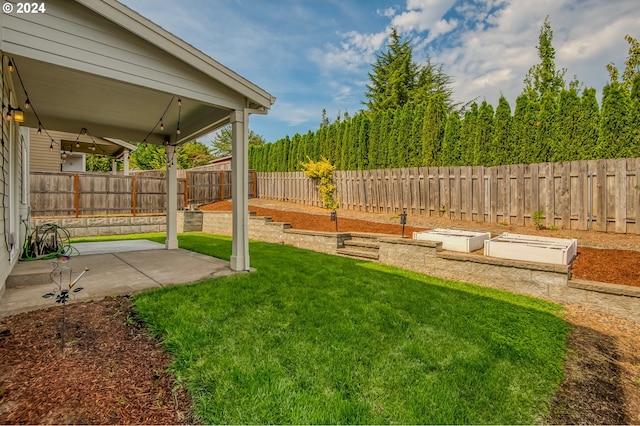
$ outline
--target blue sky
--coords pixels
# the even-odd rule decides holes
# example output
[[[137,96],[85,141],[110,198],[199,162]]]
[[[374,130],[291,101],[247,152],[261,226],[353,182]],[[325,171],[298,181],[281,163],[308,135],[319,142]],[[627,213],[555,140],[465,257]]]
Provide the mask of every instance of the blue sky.
[[[625,33],[640,39],[640,0],[254,0],[119,0],[128,6],[272,94],[278,99],[267,116],[251,116],[250,128],[270,142],[286,136],[318,129],[323,107],[333,122],[338,112],[348,111],[352,115],[361,109],[368,80],[367,75],[377,54],[386,48],[390,28],[395,27],[403,37],[411,41],[416,62],[423,64],[428,55],[432,63],[443,64],[445,73],[453,78],[454,97],[457,101],[486,100],[495,107],[502,93],[509,101],[513,109],[528,69],[538,61],[536,47],[541,26],[546,16],[550,17],[556,52],[556,67],[566,69],[565,81],[575,76],[588,87],[595,87],[599,93],[608,80],[606,65],[613,61],[622,71],[628,50]],[[211,136],[200,141],[210,142]]]

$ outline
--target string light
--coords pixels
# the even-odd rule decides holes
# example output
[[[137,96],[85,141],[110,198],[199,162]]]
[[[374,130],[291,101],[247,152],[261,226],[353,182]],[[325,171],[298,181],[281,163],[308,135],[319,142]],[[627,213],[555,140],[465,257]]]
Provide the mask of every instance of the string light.
[[[41,135],[42,133],[42,124],[39,122],[38,126],[37,135]]]
[[[27,109],[28,109],[32,106],[31,105],[28,95],[24,104],[24,108]]]
[[[49,149],[51,153],[53,150],[53,144],[54,140],[52,138],[51,141]]]
[[[180,126],[181,110],[182,102],[180,98],[178,100],[179,111],[178,109],[178,116],[176,133],[178,135],[182,134],[181,133]]]
[[[163,131],[164,131],[164,125],[162,121],[160,123],[160,130]]]
[[[15,71],[14,70],[14,66],[12,60],[10,59],[7,65],[8,70],[11,72]]]

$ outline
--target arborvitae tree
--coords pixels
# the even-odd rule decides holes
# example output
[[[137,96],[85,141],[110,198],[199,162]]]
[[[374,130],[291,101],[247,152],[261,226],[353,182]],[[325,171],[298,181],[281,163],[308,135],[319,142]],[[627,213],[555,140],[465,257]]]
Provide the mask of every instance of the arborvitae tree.
[[[550,90],[543,93],[540,99],[540,107],[536,124],[536,130],[531,149],[532,151],[532,156],[529,163],[549,162],[553,147],[557,145],[557,137],[556,128],[557,106],[556,99]]]
[[[443,94],[436,94],[430,98],[427,105],[422,132],[422,144],[423,164],[426,166],[436,166],[438,164],[447,116],[447,108]]]
[[[494,112],[493,107],[485,101],[483,102],[478,110],[478,117],[473,148],[473,165],[490,165],[489,150],[492,137],[492,132]]]
[[[552,150],[550,161],[555,162],[579,160],[581,156],[580,136],[581,104],[577,89],[577,84],[572,83],[569,89],[564,89],[560,92],[559,101],[556,119],[557,127],[557,143]]]
[[[599,158],[616,158],[627,157],[631,155],[631,150],[629,144],[632,134],[630,125],[632,120],[630,113],[631,108],[629,93],[618,80],[618,72],[616,68],[610,65],[609,68],[611,80],[603,89],[602,107],[600,119],[600,129],[597,150]]]
[[[379,168],[378,157],[379,159],[380,137],[380,128],[382,119],[381,115],[384,113],[378,112],[372,112],[370,116],[371,125],[369,135],[369,143],[367,156],[368,160],[368,169],[375,169]]]
[[[370,82],[367,86],[367,91],[365,95],[367,99],[366,105],[370,111],[383,110],[400,107],[409,101],[409,96],[414,84],[416,73],[416,67],[412,60],[412,49],[408,41],[402,41],[395,27],[391,33],[387,50],[377,55],[376,61],[372,66],[372,71],[368,73]]]
[[[593,88],[588,88],[583,90],[580,106],[579,131],[579,136],[577,144],[579,149],[579,159],[589,160],[597,158],[597,144],[599,137],[600,114],[598,102],[596,96],[596,90]]]
[[[329,159],[331,157],[330,152],[330,144],[328,136],[330,126],[328,123],[326,126],[322,126],[319,130],[315,132],[315,142],[317,145],[317,152],[314,148],[314,156],[308,154],[312,161],[317,161],[321,158],[325,158]],[[307,161],[306,158],[302,161]]]
[[[369,135],[371,122],[367,114],[362,113],[361,116],[359,130],[358,135],[358,139],[355,168],[358,170],[364,170],[368,168]]]
[[[288,167],[287,171],[292,172],[298,170],[298,160],[299,156],[298,152],[300,148],[301,135],[297,132],[293,137],[291,142],[290,153],[288,159]]]
[[[513,157],[511,161],[512,164],[523,163],[527,164],[535,162],[535,154],[532,146],[536,136],[537,129],[540,124],[538,120],[539,109],[538,102],[533,99],[535,95],[530,92],[525,92],[516,99],[516,108],[512,123],[512,137]]]
[[[553,37],[548,15],[541,28],[539,36],[539,43],[537,47],[538,56],[542,62],[531,67],[525,79],[525,91],[533,91],[537,96],[539,100],[545,92],[550,92],[552,99],[556,97],[564,86],[564,75],[566,70],[556,71],[555,60],[555,50],[552,45]]]
[[[426,112],[426,103],[421,103],[413,108],[412,113],[411,129],[407,152],[408,160],[407,167],[418,167],[422,165],[422,131],[423,123]]]
[[[379,140],[378,153],[378,157],[377,161],[378,165],[378,168],[388,168],[389,139],[394,118],[395,114],[395,110],[391,109],[386,109],[382,114],[382,119],[380,127]]]
[[[336,139],[336,144],[334,148],[334,167],[338,170],[342,170],[342,159],[343,147],[345,143],[344,135],[348,130],[348,122],[337,122],[333,124],[337,126]]]
[[[394,168],[398,167],[397,162],[398,138],[400,133],[399,124],[401,108],[395,108],[394,111],[393,119],[390,124],[387,135],[386,139],[387,145],[387,155],[386,168]]]
[[[640,75],[635,78],[635,80],[631,92],[631,136],[630,134],[631,142],[631,150],[630,157],[640,157]]]
[[[400,119],[398,123],[399,127],[399,134],[397,140],[397,167],[403,168],[404,167],[408,167],[409,161],[409,146],[411,142],[411,134],[414,108],[412,104],[407,104],[400,110]]]
[[[440,165],[444,166],[452,166],[461,164],[461,150],[462,128],[459,112],[455,109],[448,117],[445,126],[444,136],[443,138]]]
[[[495,113],[495,117],[493,123],[492,135],[489,152],[488,165],[502,165],[510,163],[512,147],[511,146],[511,124],[512,118],[510,105],[505,97],[501,96]]]
[[[461,159],[462,165],[472,165],[473,161],[475,140],[476,129],[478,118],[478,108],[477,103],[473,102],[470,107],[465,113],[462,125],[461,150]]]

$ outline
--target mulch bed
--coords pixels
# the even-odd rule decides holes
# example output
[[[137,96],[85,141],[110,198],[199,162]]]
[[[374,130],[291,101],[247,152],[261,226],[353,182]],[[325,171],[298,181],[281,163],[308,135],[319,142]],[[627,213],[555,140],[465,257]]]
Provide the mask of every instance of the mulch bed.
[[[176,385],[172,375],[167,370],[171,359],[157,341],[151,338],[133,316],[128,297],[118,297],[96,302],[72,304],[65,307],[64,349],[61,340],[62,320],[62,306],[57,305],[50,308],[10,317],[0,320],[0,424],[169,424],[192,423],[190,415],[190,399],[184,389]]]

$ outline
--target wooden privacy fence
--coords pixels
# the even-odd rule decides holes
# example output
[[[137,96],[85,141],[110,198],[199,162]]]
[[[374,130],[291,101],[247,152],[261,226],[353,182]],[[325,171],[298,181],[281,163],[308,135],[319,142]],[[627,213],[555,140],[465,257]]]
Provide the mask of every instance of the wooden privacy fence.
[[[98,215],[129,215],[165,213],[166,193],[166,179],[162,177],[133,175],[129,176],[97,173],[30,172],[30,199],[32,216],[72,216],[76,217]],[[231,171],[184,171],[183,177],[178,177],[178,209],[184,209],[190,205],[203,204],[231,198]],[[249,197],[254,197],[256,191],[255,171],[249,171]]]
[[[640,159],[612,159],[572,162],[510,165],[490,167],[438,167],[334,172],[334,182],[337,186],[336,195],[341,209],[381,213],[398,213],[406,209],[408,213],[432,216],[445,216],[452,219],[522,225],[533,225],[532,213],[541,210],[544,225],[564,229],[593,230],[621,233],[640,233]],[[287,173],[258,173],[258,196],[297,203],[323,206],[314,182],[299,172]]]

